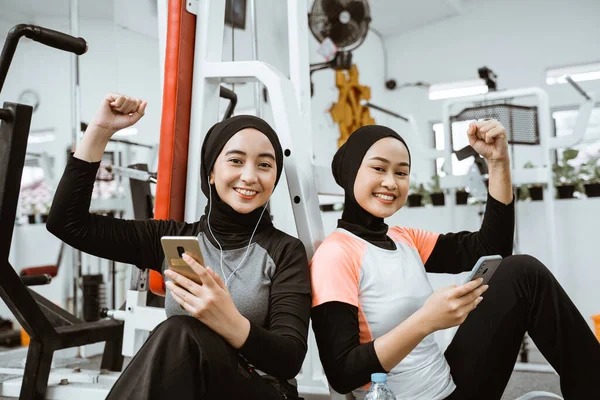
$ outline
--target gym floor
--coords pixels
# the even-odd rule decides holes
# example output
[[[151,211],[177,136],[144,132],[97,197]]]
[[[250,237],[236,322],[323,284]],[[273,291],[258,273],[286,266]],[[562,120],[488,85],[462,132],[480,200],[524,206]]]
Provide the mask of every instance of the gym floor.
[[[561,395],[560,389],[559,378],[556,374],[544,372],[532,372],[514,371],[501,400],[514,400],[527,393],[533,391],[545,391]],[[304,395],[305,400],[329,400],[329,396],[310,396]]]
[[[543,372],[527,372],[515,371],[511,377],[510,381],[502,398],[502,400],[514,400],[526,393],[533,391],[542,390],[558,394],[560,395],[559,379],[557,375]],[[305,400],[329,400],[329,396],[305,396]],[[4,397],[0,396],[0,400],[17,399],[13,397]],[[0,374],[0,382],[4,376]]]
[[[556,373],[540,372],[534,372],[514,371],[501,400],[513,400],[531,391],[545,391],[561,395],[559,377]],[[529,341],[531,348],[529,352],[529,358],[530,362],[547,364],[545,359],[533,344]]]
[[[534,372],[514,371],[503,396],[501,400],[514,400],[526,393],[533,391],[538,391],[543,390],[561,395],[560,389],[559,378],[555,373],[541,372]],[[88,369],[99,368],[101,359],[101,356],[94,356],[87,361],[79,360],[70,366],[79,366]],[[534,347],[529,354],[530,361],[533,363],[546,363],[543,357]],[[329,396],[309,396],[305,395],[305,400],[329,400]],[[0,374],[0,382],[6,379],[12,378],[14,376]],[[0,400],[7,399],[16,399],[12,397],[4,397],[0,396]],[[130,360],[126,359],[125,364]]]

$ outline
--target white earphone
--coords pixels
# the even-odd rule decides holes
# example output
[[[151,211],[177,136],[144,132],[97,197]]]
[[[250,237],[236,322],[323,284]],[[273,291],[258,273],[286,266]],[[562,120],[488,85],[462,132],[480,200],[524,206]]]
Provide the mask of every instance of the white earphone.
[[[265,204],[250,238],[245,255],[244,256],[239,264],[227,278],[225,274],[223,268],[223,251],[222,247],[216,237],[212,231],[210,224],[210,215],[212,207],[212,200],[210,184],[210,174],[208,175],[209,189],[208,187],[209,195],[209,209],[207,221],[209,230],[215,241],[218,245],[220,250],[220,267],[226,286],[228,286],[228,282],[235,273],[240,268],[247,257],[252,240],[264,213],[268,206],[270,200],[270,196]]]

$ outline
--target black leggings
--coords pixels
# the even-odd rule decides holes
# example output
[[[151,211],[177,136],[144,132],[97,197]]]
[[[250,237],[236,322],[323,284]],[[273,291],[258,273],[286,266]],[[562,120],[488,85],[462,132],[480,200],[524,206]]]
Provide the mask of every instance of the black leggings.
[[[169,318],[156,328],[116,382],[107,399],[129,400],[138,399],[175,399],[179,400],[218,399],[247,399],[276,400],[297,398],[296,389],[286,381],[259,377],[256,372],[250,372],[245,363],[234,349],[220,336],[195,318],[184,316],[175,316]]]
[[[451,368],[451,373],[458,389],[447,399],[500,399],[512,373],[525,332],[530,336],[544,356],[560,376],[561,391],[565,399],[586,399],[598,392],[600,377],[600,344],[568,296],[548,269],[536,259],[530,256],[519,255],[505,258],[491,280],[483,300],[460,327],[445,354]]]

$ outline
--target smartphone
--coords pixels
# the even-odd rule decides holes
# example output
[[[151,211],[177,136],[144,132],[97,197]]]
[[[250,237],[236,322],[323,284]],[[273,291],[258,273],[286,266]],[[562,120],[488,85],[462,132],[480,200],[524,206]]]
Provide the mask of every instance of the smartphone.
[[[182,259],[182,254],[187,253],[200,264],[204,266],[204,261],[199,242],[197,237],[191,236],[161,236],[161,242],[165,256],[166,261],[169,268],[174,271],[201,285],[202,283],[200,278],[194,270]]]
[[[493,255],[489,256],[483,256],[479,258],[472,270],[467,278],[464,283],[467,283],[471,281],[479,278],[483,278],[482,286],[483,285],[487,284],[498,267],[502,261],[502,257],[499,255]]]

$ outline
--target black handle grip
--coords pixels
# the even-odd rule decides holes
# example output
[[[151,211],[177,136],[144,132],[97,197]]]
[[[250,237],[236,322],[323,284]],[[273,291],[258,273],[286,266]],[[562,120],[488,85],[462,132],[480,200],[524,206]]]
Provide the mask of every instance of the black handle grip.
[[[474,156],[476,157],[480,155],[475,151],[475,149],[469,145],[466,146],[459,150],[454,151],[454,153],[459,161],[461,161],[469,157]]]
[[[25,30],[25,36],[33,40],[54,48],[81,55],[85,53],[88,49],[86,41],[82,37],[76,38],[67,34],[49,29],[33,25],[28,25],[28,29]]]
[[[225,112],[223,120],[230,118],[234,111],[235,107],[237,104],[237,94],[231,90],[225,87],[221,86],[220,89],[220,97],[223,98],[230,100],[230,102]]]
[[[15,25],[8,33],[0,56],[0,91],[2,90],[7,74],[20,38],[24,36],[51,47],[81,55],[87,51],[87,42],[82,38],[78,38],[56,31],[34,25],[24,24]],[[7,117],[3,114],[3,119]]]
[[[51,275],[47,274],[41,274],[43,275],[22,276],[20,277],[22,282],[26,286],[34,286],[45,285],[50,283],[52,279]]]

